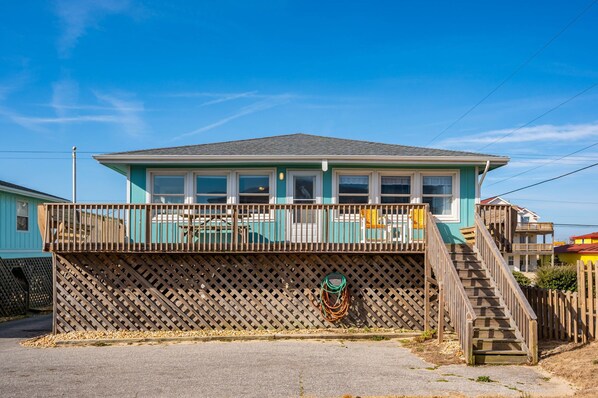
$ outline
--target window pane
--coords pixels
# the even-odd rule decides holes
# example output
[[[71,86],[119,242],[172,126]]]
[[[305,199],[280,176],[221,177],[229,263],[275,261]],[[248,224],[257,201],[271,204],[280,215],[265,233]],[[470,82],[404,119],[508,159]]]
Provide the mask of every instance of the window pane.
[[[154,194],[184,194],[184,176],[154,176],[154,180],[153,189]]]
[[[452,176],[423,176],[423,194],[452,194]]]
[[[159,195],[154,195],[153,198],[153,203],[174,204],[180,204],[184,203],[184,196]]]
[[[381,176],[381,194],[411,194],[410,185],[410,177],[403,177],[385,176]]]
[[[23,201],[18,201],[16,202],[17,208],[17,216],[23,217],[27,217],[29,216],[28,211],[28,203]]]
[[[294,200],[295,202],[303,200],[310,200],[314,199],[314,189],[316,177],[314,176],[294,176]]]
[[[450,197],[423,197],[422,199],[423,203],[429,204],[431,213],[435,215],[451,215],[451,201],[452,201]]]
[[[196,176],[196,194],[222,194],[226,195],[227,191],[227,176]]]
[[[369,176],[357,176],[343,175],[339,177],[339,194],[347,193],[350,194],[360,193],[365,194],[369,194]]]
[[[368,202],[368,197],[366,196],[361,196],[341,195],[343,196],[339,196],[338,201],[339,199],[339,204],[367,204]]]
[[[201,204],[226,204],[227,202],[227,197],[225,196],[207,196],[197,195],[196,203]]]
[[[395,204],[410,203],[410,197],[402,196],[404,197],[392,196],[382,196],[381,199],[381,203],[384,204]]]
[[[239,194],[248,193],[269,193],[269,176],[247,175],[243,175],[239,177]]]
[[[239,203],[242,204],[268,204],[269,202],[269,196],[263,195],[265,196],[244,196],[240,195],[239,198]]]
[[[28,231],[28,217],[25,217],[17,216],[17,230],[20,231]]]

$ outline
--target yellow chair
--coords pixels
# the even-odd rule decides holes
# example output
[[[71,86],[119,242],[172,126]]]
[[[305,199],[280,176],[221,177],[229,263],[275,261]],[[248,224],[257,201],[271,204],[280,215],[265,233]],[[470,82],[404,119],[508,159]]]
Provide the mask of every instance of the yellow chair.
[[[425,229],[426,225],[425,214],[425,209],[411,209],[410,212],[409,218],[411,219],[412,223],[412,228],[415,229]]]
[[[386,218],[379,215],[379,209],[361,209],[360,212],[361,221],[362,243],[369,239],[367,239],[367,230],[377,230],[381,231],[381,238],[377,240],[385,241],[387,240],[387,236],[392,234],[392,226],[387,222],[380,222]],[[368,240],[376,240],[371,238]]]

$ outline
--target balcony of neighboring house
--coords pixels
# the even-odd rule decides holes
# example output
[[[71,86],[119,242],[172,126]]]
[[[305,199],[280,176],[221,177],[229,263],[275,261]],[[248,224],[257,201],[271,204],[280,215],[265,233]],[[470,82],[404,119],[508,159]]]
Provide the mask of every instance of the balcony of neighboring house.
[[[428,206],[424,204],[353,205],[349,204],[223,204],[213,205],[191,204],[46,204],[40,208],[39,226],[43,237],[45,251],[59,252],[200,253],[302,253],[335,253],[424,253],[426,240],[425,220],[429,215]]]
[[[553,243],[512,243],[512,254],[529,255],[553,255]]]
[[[526,233],[547,234],[554,234],[554,227],[553,223],[549,222],[529,222],[525,223],[518,223],[516,227],[516,233]]]

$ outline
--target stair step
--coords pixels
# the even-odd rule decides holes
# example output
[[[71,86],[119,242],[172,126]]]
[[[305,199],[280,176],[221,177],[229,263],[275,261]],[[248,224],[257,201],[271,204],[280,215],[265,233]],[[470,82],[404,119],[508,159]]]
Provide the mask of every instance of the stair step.
[[[474,351],[490,351],[488,350],[497,351],[522,351],[522,345],[520,339],[507,339],[485,338],[479,338],[473,340],[473,347]]]
[[[486,271],[483,269],[457,269],[460,278],[483,277],[487,277]]]
[[[447,247],[448,251],[452,253],[474,253],[474,252],[473,248],[469,245],[465,244],[448,244]]]
[[[474,306],[474,310],[476,314],[476,315],[485,316],[499,316],[504,317],[506,316],[505,312],[505,308],[502,306]]]
[[[481,327],[479,328],[474,328],[474,332],[473,337],[475,339],[480,338],[478,339],[492,338],[517,339],[516,333],[514,328],[487,327]]]
[[[510,318],[505,316],[478,316],[474,323],[474,329],[484,327],[507,328],[511,327]]]
[[[469,297],[470,303],[474,306],[500,306],[500,302],[499,298],[495,297]]]
[[[475,287],[464,286],[465,291],[469,298],[470,297],[496,297],[496,293],[493,287],[479,287],[473,286]]]
[[[524,364],[528,363],[528,359],[527,354],[523,351],[507,351],[485,350],[474,351],[473,353],[475,364],[481,365],[486,364],[504,365],[511,364]]]
[[[458,271],[463,270],[485,270],[480,262],[466,261],[453,260],[453,263],[455,267]]]
[[[474,253],[461,253],[449,252],[450,258],[453,260],[463,260],[474,261],[478,261],[477,255]]]
[[[486,277],[481,278],[477,277],[464,277],[466,278],[461,278],[461,281],[464,287],[472,287],[489,288],[493,288],[492,284],[490,279]]]

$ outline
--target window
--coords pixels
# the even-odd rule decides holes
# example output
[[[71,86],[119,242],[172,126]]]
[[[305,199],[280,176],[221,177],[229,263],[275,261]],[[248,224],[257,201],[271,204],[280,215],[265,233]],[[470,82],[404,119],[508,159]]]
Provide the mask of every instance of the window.
[[[393,204],[410,203],[411,197],[411,177],[407,176],[381,176],[380,204]]]
[[[508,265],[510,266],[514,266],[514,257],[512,256],[508,256]]]
[[[227,204],[227,175],[198,175],[196,178],[196,195],[195,202],[199,204]]]
[[[431,213],[435,215],[449,215],[453,214],[452,210],[453,194],[453,176],[428,176],[424,175],[422,181],[422,202],[429,204]]]
[[[153,190],[152,203],[165,203],[174,204],[185,203],[185,175],[153,175]]]
[[[240,204],[268,204],[270,201],[270,175],[254,175],[239,175],[239,183],[238,196]]]
[[[16,203],[16,221],[17,231],[29,231],[29,206],[28,202],[17,200]]]
[[[367,204],[369,201],[369,175],[340,175],[338,179],[338,204]]]

